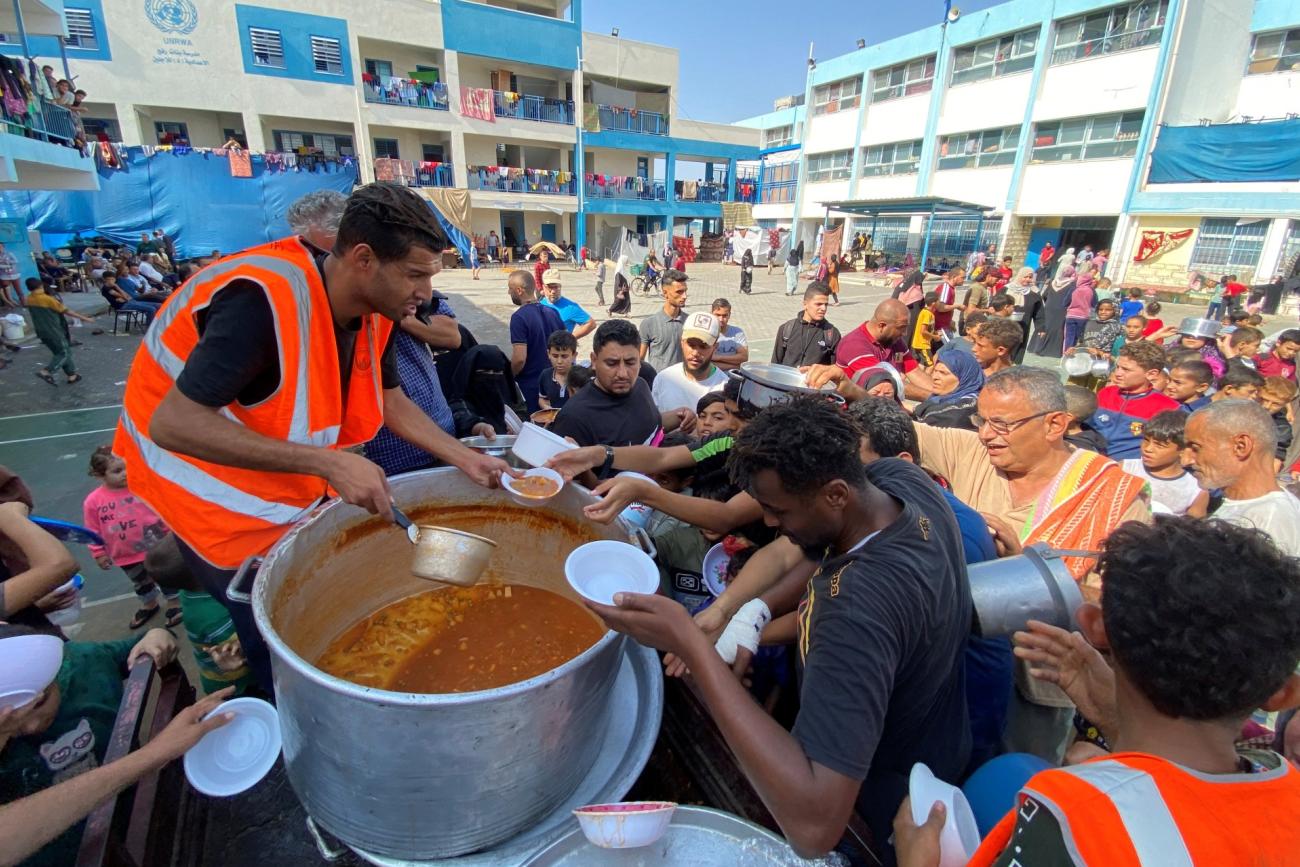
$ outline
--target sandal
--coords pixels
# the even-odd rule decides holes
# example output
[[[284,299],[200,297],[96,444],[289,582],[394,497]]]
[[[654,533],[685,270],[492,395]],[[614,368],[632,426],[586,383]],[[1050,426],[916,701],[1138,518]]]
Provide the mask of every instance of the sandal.
[[[35,371],[35,375],[39,378],[43,380],[48,384],[52,386],[58,386],[52,374],[44,370]]]
[[[157,606],[150,608],[142,607],[136,611],[129,625],[130,630],[137,630],[146,624],[161,609]]]
[[[74,384],[79,382],[83,379],[82,375],[78,373],[74,373],[67,377],[67,384]]]
[[[182,611],[180,607],[171,607],[166,609],[165,614],[166,618],[165,625],[170,628],[180,625],[183,620]]]

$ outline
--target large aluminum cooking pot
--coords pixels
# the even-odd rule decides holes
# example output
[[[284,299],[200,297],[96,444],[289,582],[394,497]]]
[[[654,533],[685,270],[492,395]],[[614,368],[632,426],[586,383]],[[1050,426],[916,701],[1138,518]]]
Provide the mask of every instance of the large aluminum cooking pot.
[[[556,809],[587,774],[600,749],[608,714],[608,701],[626,640],[612,631],[579,656],[531,680],[475,693],[434,695],[399,693],[363,687],[323,673],[313,665],[333,638],[358,619],[387,604],[429,588],[429,582],[410,574],[411,548],[399,529],[336,500],[290,531],[268,554],[255,580],[252,599],[256,621],[270,648],[288,778],[311,818],[341,840],[369,853],[414,860],[445,858],[475,851],[512,837]],[[595,539],[630,539],[626,524],[598,525],[582,519],[581,507],[595,501],[588,491],[571,483],[544,508],[515,507],[504,492],[483,490],[454,468],[439,468],[391,478],[393,499],[414,521],[462,529],[494,539],[499,546],[484,578],[544,588],[579,601],[564,579],[563,562],[571,549]]]
[[[752,414],[773,405],[787,403],[801,395],[822,395],[843,404],[843,398],[836,394],[833,388],[815,389],[808,387],[806,376],[796,368],[772,363],[748,362],[729,372],[729,376],[740,381],[740,386],[737,403],[742,413]]]
[[[1053,550],[1041,542],[1026,547],[1021,555],[991,560],[968,566],[968,573],[978,632],[984,638],[1009,636],[1016,631],[1025,629],[1028,620],[1034,619],[1067,629],[1075,628],[1075,614],[1084,601],[1078,585],[1061,557],[1089,553]]]

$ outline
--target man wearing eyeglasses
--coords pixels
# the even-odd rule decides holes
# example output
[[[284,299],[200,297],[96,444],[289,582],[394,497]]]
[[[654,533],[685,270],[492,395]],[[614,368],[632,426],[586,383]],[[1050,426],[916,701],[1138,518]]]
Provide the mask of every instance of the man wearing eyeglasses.
[[[1150,522],[1149,493],[1145,481],[1124,472],[1118,463],[1093,452],[1071,448],[1064,439],[1071,417],[1067,412],[1064,386],[1054,371],[1018,366],[989,376],[981,393],[972,419],[976,432],[916,425],[922,465],[950,481],[954,495],[985,515],[1002,557],[1018,554],[1025,545],[1041,541],[1054,548],[1076,551],[1098,551],[1109,533],[1129,519]],[[1058,687],[1028,678],[1024,665],[1017,664],[1017,692],[1012,704],[1004,745],[1011,751],[1032,752],[1058,764],[1066,745],[1072,706]],[[1069,556],[1062,559],[1076,579],[1084,583],[1085,597],[1096,599],[1095,557]]]

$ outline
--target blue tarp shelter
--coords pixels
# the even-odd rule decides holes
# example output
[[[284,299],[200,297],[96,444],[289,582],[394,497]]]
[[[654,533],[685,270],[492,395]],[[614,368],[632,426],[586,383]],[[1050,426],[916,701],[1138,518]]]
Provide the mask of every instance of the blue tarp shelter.
[[[3,215],[25,219],[27,226],[48,235],[102,235],[120,243],[135,244],[140,234],[160,227],[175,240],[179,255],[185,259],[209,254],[213,249],[230,252],[290,235],[284,216],[290,204],[305,194],[323,188],[349,194],[356,182],[356,164],[324,163],[311,168],[268,167],[262,154],[251,155],[251,178],[232,177],[227,157],[201,151],[145,153],[140,147],[124,148],[123,168],[99,168],[99,191],[7,191],[0,200]]]
[[[1300,182],[1300,118],[1268,122],[1224,124],[1204,126],[1165,126],[1160,129],[1149,172],[1149,183],[1234,182]]]

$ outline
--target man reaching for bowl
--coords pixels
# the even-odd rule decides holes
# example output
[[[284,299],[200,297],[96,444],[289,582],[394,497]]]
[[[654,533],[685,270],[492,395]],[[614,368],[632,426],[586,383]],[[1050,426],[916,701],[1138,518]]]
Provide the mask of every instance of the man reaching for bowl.
[[[924,761],[940,778],[956,782],[970,750],[961,661],[971,622],[971,603],[959,531],[949,506],[929,477],[910,463],[886,458],[864,467],[859,456],[859,433],[837,408],[821,399],[803,399],[764,410],[737,437],[730,460],[734,479],[758,502],[765,520],[820,563],[799,606],[797,648],[802,671],[799,716],[788,733],[752,699],[685,608],[668,597],[621,593],[613,606],[590,604],[611,628],[680,658],[690,670],[703,700],[750,781],[800,857],[820,857],[837,846],[855,809],[869,823],[877,852],[886,850],[892,818],[905,794],[912,764]]]

